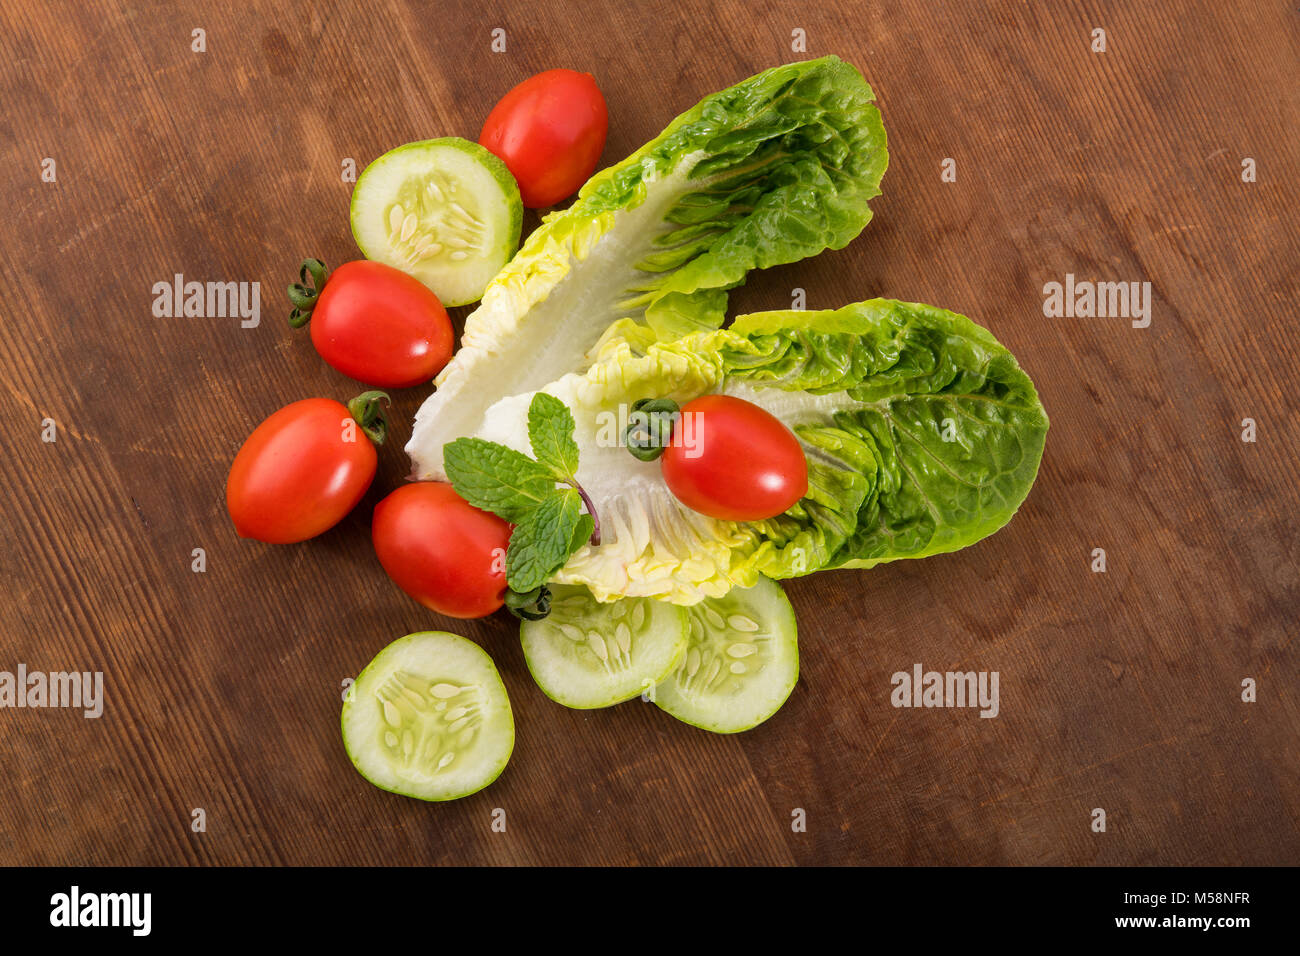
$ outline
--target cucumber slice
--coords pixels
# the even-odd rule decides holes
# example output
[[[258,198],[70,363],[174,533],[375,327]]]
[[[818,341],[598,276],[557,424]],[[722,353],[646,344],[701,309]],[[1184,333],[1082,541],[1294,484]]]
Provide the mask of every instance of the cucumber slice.
[[[596,601],[584,587],[552,585],[551,614],[540,621],[525,621],[521,627],[521,639],[528,668],[547,697],[573,709],[591,709],[612,706],[651,690],[679,664],[686,649],[686,609],[649,598],[627,598],[606,604]]]
[[[345,747],[359,773],[379,788],[426,801],[456,800],[482,789],[497,779],[509,760],[514,744],[513,718],[506,690],[492,661],[477,644],[451,633],[430,631],[411,634],[388,645],[362,670],[342,708],[342,730]]]
[[[429,287],[445,306],[460,306],[479,300],[486,286],[518,249],[522,219],[522,205],[517,184],[504,163],[481,145],[454,136],[406,144],[383,154],[366,167],[356,183],[351,202],[351,228],[357,244],[366,257],[406,271]]]
[[[757,585],[747,589],[735,588],[722,598],[706,600],[689,608],[689,645],[684,660],[671,677],[656,688],[654,703],[677,719],[715,733],[735,733],[753,728],[777,712],[792,692],[798,677],[797,631],[794,611],[778,583],[762,577]]]

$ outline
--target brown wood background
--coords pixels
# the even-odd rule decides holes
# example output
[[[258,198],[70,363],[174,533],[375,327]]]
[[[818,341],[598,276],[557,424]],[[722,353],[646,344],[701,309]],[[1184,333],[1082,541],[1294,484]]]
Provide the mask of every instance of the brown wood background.
[[[1,11],[0,365],[4,490],[0,503],[0,668],[104,670],[107,712],[97,721],[66,711],[0,710],[0,864],[614,863],[1277,864],[1300,861],[1297,665],[1297,245],[1300,16],[1293,3],[938,3],[592,4],[545,2],[151,4],[6,2]],[[619,160],[705,94],[791,58],[792,29],[807,30],[807,57],[833,52],[858,65],[878,92],[892,155],[872,224],[847,250],[757,275],[733,295],[733,313],[787,307],[796,285],[818,309],[882,294],[961,310],[991,328],[1036,380],[1053,423],[1037,488],[1009,528],[964,553],[791,583],[801,631],[802,679],[787,707],[760,729],[737,737],[711,737],[638,702],[588,714],[552,705],[529,680],[509,617],[457,624],[423,611],[388,582],[369,547],[369,510],[407,471],[401,448],[423,389],[399,396],[396,432],[366,503],[329,535],[300,546],[270,547],[237,540],[224,510],[223,481],[235,450],[258,420],[292,399],[357,391],[285,325],[281,290],[306,252],[335,264],[354,257],[340,168],[412,139],[475,135],[494,99],[530,73],[561,65],[594,72],[610,103],[607,163]],[[389,641],[412,630],[449,627],[480,642],[499,664],[519,729],[512,764],[492,788],[456,804],[427,805],[373,789],[349,766],[339,736],[340,685]],[[891,708],[889,675],[920,662],[927,668],[998,670],[1002,714]],[[1153,323],[1042,317],[1042,285],[1066,275],[1153,283]],[[253,330],[232,319],[154,319],[151,286],[180,272],[188,279],[262,282],[263,322]],[[492,28],[507,29],[508,53],[490,52]],[[57,159],[57,183],[40,182],[42,158]],[[1242,418],[1258,421],[1258,443],[1240,441]],[[1092,28],[1107,30],[1107,53],[1090,52]],[[1090,831],[1092,808],[1107,809],[1107,833]],[[1240,702],[1245,677],[1258,680],[1258,703]],[[40,441],[44,417],[58,421],[58,443]],[[1242,158],[1257,160],[1258,182],[1241,182]],[[190,52],[194,27],[207,30],[207,53]],[[207,549],[207,573],[191,572],[193,548]],[[940,182],[943,158],[957,160],[957,182]],[[207,810],[207,832],[190,832],[195,807]],[[792,809],[807,811],[807,833],[792,832]],[[1109,570],[1090,572],[1091,550],[1101,547]],[[507,832],[490,830],[496,807],[507,811]]]

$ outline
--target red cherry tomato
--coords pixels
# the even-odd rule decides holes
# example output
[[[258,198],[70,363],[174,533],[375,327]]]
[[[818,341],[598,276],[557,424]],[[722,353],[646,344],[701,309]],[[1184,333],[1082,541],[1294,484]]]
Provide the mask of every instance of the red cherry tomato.
[[[591,75],[566,69],[552,69],[537,74],[511,89],[488,114],[478,142],[501,159],[517,180],[524,206],[535,209],[553,205],[576,192],[594,171],[604,146],[609,121],[605,100]]]
[[[506,590],[505,557],[512,527],[499,517],[471,506],[455,492],[450,484],[441,482],[415,482],[396,489],[375,507],[371,536],[378,557],[387,574],[405,592],[425,607],[456,619],[487,616],[502,607]]]
[[[710,517],[735,521],[756,521],[775,517],[790,508],[807,493],[807,462],[797,437],[779,420],[758,405],[726,395],[706,395],[687,403],[661,459],[662,474],[670,490],[683,504]]]
[[[299,324],[309,315],[312,342],[323,359],[340,372],[363,383],[379,387],[404,388],[428,382],[447,364],[453,352],[454,338],[449,316],[435,294],[416,278],[383,263],[361,260],[345,263],[326,278],[324,267],[313,259],[304,264],[303,278],[310,272],[317,287],[297,286],[307,297],[301,301],[291,295],[297,310],[290,324]],[[318,272],[309,263],[319,266]]]
[[[376,474],[377,454],[373,444],[346,406],[334,400],[315,398],[294,402],[271,415],[254,430],[237,453],[228,477],[226,495],[228,511],[239,535],[269,543],[294,543],[319,535],[341,521],[362,498]]]

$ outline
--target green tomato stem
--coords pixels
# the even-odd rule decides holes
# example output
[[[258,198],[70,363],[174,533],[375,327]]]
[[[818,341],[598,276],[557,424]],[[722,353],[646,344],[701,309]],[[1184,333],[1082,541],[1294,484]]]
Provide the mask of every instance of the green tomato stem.
[[[349,412],[367,437],[376,445],[382,445],[386,439],[389,423],[385,405],[392,401],[384,391],[372,390],[361,394],[352,399],[347,406]]]
[[[631,420],[625,433],[625,442],[628,452],[639,460],[646,462],[657,460],[671,441],[672,432],[680,413],[679,405],[671,399],[639,399],[631,407]]]
[[[505,605],[512,615],[522,620],[534,621],[543,619],[550,614],[551,592],[545,584],[526,592],[519,592],[512,589],[507,590],[504,600]]]
[[[299,282],[288,285],[288,297],[293,307],[288,323],[293,328],[300,328],[310,320],[311,313],[327,280],[328,270],[321,260],[313,258],[305,258],[300,266]]]

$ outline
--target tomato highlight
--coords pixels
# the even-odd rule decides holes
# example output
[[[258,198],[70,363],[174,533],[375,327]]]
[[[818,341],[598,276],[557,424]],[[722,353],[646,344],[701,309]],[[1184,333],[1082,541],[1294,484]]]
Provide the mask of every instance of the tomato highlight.
[[[296,328],[310,320],[311,341],[322,358],[337,371],[368,385],[390,388],[406,388],[430,381],[451,359],[455,337],[446,311],[434,293],[414,277],[383,263],[364,260],[347,262],[329,274],[320,260],[306,259],[300,270],[300,282],[289,286],[289,298],[294,307],[289,323]]]
[[[551,206],[574,194],[594,171],[604,147],[608,126],[607,105],[592,75],[565,69],[553,69],[536,74],[510,90],[488,114],[478,142],[501,159],[517,181],[524,206],[534,209]]]
[[[348,407],[331,399],[313,398],[295,402],[272,414],[251,433],[237,453],[228,476],[226,488],[227,508],[239,536],[273,544],[296,543],[330,530],[356,506],[370,486],[377,469],[376,443],[382,443],[387,420],[379,403],[388,397],[378,392],[360,396]]]
[[[798,439],[785,424],[757,405],[732,396],[705,395],[683,405],[671,438],[660,459],[662,474],[672,494],[690,509],[717,519],[743,522],[765,520],[784,513],[806,494],[808,486],[807,461]]]
[[[512,527],[499,517],[468,505],[447,482],[410,482],[391,493],[375,507],[371,537],[381,565],[392,580],[413,599],[431,610],[454,618],[475,618],[487,616],[503,606],[506,590],[505,556]]]

